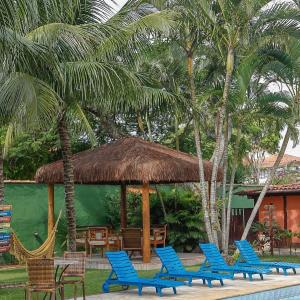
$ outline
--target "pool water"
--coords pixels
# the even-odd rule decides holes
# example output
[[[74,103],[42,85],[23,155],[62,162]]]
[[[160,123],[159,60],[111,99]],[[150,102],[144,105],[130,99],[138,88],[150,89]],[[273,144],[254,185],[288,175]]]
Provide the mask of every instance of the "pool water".
[[[268,291],[261,292],[245,295],[228,298],[224,298],[224,299],[229,300],[300,300],[300,285],[296,285],[298,286],[292,286],[284,288],[270,290]]]

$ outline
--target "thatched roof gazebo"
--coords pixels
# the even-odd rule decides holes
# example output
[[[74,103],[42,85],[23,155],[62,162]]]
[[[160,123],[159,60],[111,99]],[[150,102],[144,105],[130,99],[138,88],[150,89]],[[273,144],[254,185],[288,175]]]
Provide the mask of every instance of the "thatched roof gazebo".
[[[126,185],[142,185],[143,231],[143,258],[144,262],[150,262],[150,215],[149,194],[150,184],[157,183],[174,183],[195,182],[199,181],[199,175],[198,162],[197,158],[188,154],[168,148],[159,144],[145,141],[139,138],[132,137],[124,138],[112,143],[78,153],[73,155],[74,173],[74,182],[78,184],[100,184],[121,185],[121,226],[126,227],[127,220],[126,219]],[[40,167],[37,171],[35,178],[36,182],[48,184],[48,226],[49,230],[53,226],[54,216],[54,184],[63,183],[63,162],[60,160]],[[210,182],[212,167],[210,162],[204,161],[205,179]],[[218,180],[223,179],[221,170],[218,175]]]

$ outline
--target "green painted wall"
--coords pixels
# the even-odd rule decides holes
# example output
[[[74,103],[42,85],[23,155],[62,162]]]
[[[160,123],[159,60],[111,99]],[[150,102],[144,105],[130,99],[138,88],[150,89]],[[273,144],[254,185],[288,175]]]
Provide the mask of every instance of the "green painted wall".
[[[12,225],[18,236],[28,249],[36,249],[47,236],[47,185],[39,184],[14,184],[10,183],[5,185],[5,201],[13,205],[13,214]],[[113,186],[81,185],[76,185],[75,196],[76,200],[75,202],[77,221],[77,225],[101,225],[105,224],[105,214],[106,214],[104,201],[111,194],[119,193],[119,186]],[[55,185],[55,213],[58,217],[59,210],[64,210],[64,191],[62,185]],[[253,200],[243,196],[234,195],[233,199],[232,208],[253,208]],[[234,193],[244,189],[256,189],[252,186],[240,186],[235,188]],[[40,240],[38,241],[34,235],[35,231],[39,234]],[[64,218],[61,223],[65,222]]]
[[[31,249],[35,249],[40,245],[39,241],[35,238],[34,233],[37,232],[43,241],[47,235],[47,185],[39,184],[5,184],[5,201],[13,205],[13,211],[12,226],[25,246]],[[113,193],[117,193],[120,189],[116,186],[76,185],[75,196],[76,194],[76,212],[78,225],[95,224],[105,224],[105,207],[104,202],[106,195]],[[62,185],[55,185],[55,215],[58,216],[59,211],[64,209],[64,193]]]

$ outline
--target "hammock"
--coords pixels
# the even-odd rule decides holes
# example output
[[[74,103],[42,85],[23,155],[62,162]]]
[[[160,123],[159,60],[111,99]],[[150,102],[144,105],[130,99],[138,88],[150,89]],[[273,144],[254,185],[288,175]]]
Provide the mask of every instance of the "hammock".
[[[54,227],[49,235],[42,245],[37,249],[32,251],[27,250],[21,242],[17,237],[16,233],[14,231],[12,232],[11,243],[10,254],[16,257],[17,260],[22,264],[26,263],[30,258],[52,258],[54,253],[55,240],[56,232],[59,220],[61,216],[61,211]]]

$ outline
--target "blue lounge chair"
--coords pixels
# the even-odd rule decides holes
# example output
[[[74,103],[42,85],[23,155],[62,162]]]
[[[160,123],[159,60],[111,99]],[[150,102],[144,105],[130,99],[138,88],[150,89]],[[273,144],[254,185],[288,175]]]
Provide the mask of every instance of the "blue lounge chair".
[[[257,268],[251,267],[244,267],[236,265],[230,267],[223,258],[215,244],[209,243],[206,244],[199,244],[199,245],[203,252],[206,257],[206,259],[203,267],[201,267],[202,270],[207,269],[211,270],[212,272],[225,273],[230,273],[233,278],[235,274],[239,273],[243,273],[244,278],[249,277],[250,281],[252,281],[254,275],[258,274],[263,281],[263,274],[268,274],[272,271],[268,269]]]
[[[256,267],[261,267],[273,269],[273,268],[276,269],[277,273],[279,273],[279,270],[282,269],[284,273],[284,275],[288,275],[287,269],[292,269],[295,275],[296,273],[296,268],[300,268],[300,264],[283,262],[264,262],[260,260],[260,259],[255,252],[249,242],[245,240],[240,240],[242,241],[235,241],[235,243],[240,253],[240,255],[239,259],[237,263],[239,265],[244,265]]]
[[[160,259],[162,263],[162,267],[160,271],[156,276],[160,278],[162,277],[173,278],[177,279],[178,278],[183,278],[188,280],[188,284],[191,285],[193,279],[202,279],[204,285],[207,281],[208,287],[212,287],[212,281],[219,281],[222,286],[224,286],[223,279],[231,278],[229,276],[210,272],[196,271],[197,272],[186,271],[186,270],[177,255],[175,251],[172,247],[168,246],[163,248],[156,248],[156,252]]]
[[[112,271],[107,280],[104,282],[102,287],[104,292],[109,292],[109,286],[111,285],[132,286],[136,286],[138,289],[138,293],[141,297],[143,287],[155,287],[156,293],[160,296],[162,296],[162,288],[173,288],[174,295],[176,292],[176,288],[183,285],[185,283],[168,280],[162,280],[157,278],[153,279],[149,279],[139,278],[138,275],[125,251],[120,251],[116,252],[105,252],[112,267]]]

